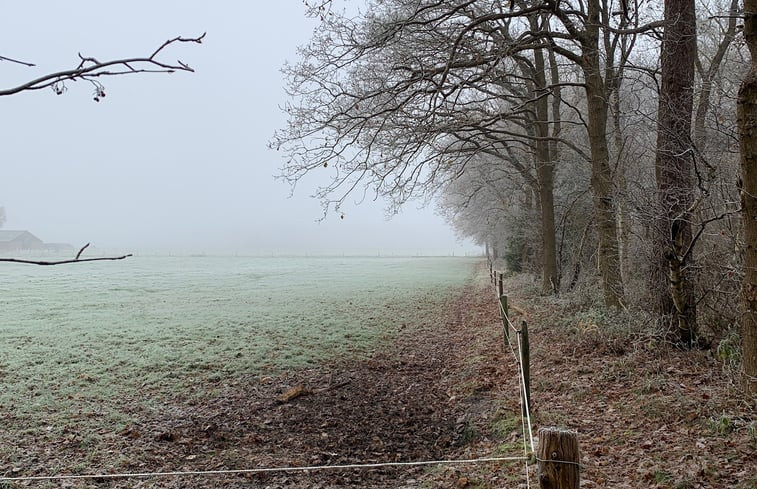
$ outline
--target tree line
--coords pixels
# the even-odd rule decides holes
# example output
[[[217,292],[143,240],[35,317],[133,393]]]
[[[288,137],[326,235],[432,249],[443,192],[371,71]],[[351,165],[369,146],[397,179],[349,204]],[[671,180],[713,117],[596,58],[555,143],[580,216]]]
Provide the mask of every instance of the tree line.
[[[639,0],[370,0],[363,10],[341,11],[334,2],[317,2],[309,12],[322,21],[297,61],[284,67],[288,90],[287,123],[273,135],[270,145],[284,154],[282,177],[294,184],[311,172],[328,175],[327,183],[316,190],[326,212],[335,211],[354,193],[384,198],[393,212],[412,199],[433,200],[461,235],[472,238],[513,271],[540,273],[543,294],[560,294],[582,285],[596,285],[605,307],[616,310],[653,306],[658,323],[678,346],[694,348],[727,330],[740,330],[746,391],[757,393],[757,126],[757,80],[753,60],[757,60],[757,0],[666,0],[662,3]]]

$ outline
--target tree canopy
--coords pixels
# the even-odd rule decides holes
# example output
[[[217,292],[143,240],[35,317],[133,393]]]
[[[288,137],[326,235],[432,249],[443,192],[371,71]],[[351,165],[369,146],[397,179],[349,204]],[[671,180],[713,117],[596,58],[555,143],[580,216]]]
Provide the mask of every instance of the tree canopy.
[[[671,340],[689,347],[705,343],[740,325],[734,299],[739,291],[745,248],[738,217],[735,97],[744,70],[738,60],[747,54],[739,40],[738,19],[742,11],[737,0],[666,0],[663,5],[639,1],[373,0],[361,14],[340,12],[333,1],[312,6],[322,22],[308,45],[301,48],[299,61],[284,68],[288,84],[287,123],[275,133],[269,144],[283,153],[282,177],[294,185],[311,172],[329,177],[316,193],[326,212],[337,209],[353,193],[383,198],[392,212],[412,199],[434,200],[461,234],[473,238],[515,270],[541,271],[543,292],[556,294],[584,283],[599,284],[606,307],[626,309],[652,305],[661,328],[669,328]],[[730,325],[703,329],[701,323]]]

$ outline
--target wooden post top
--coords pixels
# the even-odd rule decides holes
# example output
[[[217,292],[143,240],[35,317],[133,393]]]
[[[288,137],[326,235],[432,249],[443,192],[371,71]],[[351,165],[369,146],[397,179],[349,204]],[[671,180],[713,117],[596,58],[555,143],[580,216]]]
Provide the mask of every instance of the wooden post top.
[[[579,449],[577,435],[575,431],[554,427],[545,427],[538,430],[539,442],[537,454],[538,469],[540,488],[545,489],[579,489],[580,479],[579,469],[580,465]]]

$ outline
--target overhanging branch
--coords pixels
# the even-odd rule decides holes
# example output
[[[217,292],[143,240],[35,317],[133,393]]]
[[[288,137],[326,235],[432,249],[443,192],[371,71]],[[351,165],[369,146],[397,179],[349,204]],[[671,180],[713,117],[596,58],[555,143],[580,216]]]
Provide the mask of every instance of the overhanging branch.
[[[179,60],[172,62],[165,62],[157,59],[158,55],[171,45],[181,43],[201,43],[206,34],[204,33],[197,37],[187,38],[179,36],[166,41],[155,50],[150,56],[118,59],[100,62],[96,58],[83,56],[79,53],[80,62],[75,68],[47,74],[30,81],[14,87],[0,90],[0,96],[10,96],[24,91],[37,90],[52,87],[58,95],[65,91],[65,81],[85,80],[95,83],[95,78],[128,74],[153,72],[162,73],[170,73],[178,71],[195,72],[189,65]],[[16,62],[19,62],[10,58],[2,57],[1,59]],[[21,63],[30,66],[35,66],[29,63]]]
[[[35,260],[30,260],[14,258],[0,258],[0,262],[5,262],[37,265],[46,266],[98,261],[112,261],[121,260],[133,256],[131,253],[119,256],[87,258],[80,258],[85,249],[89,247],[91,243],[86,243],[78,252],[74,259],[53,261]]]

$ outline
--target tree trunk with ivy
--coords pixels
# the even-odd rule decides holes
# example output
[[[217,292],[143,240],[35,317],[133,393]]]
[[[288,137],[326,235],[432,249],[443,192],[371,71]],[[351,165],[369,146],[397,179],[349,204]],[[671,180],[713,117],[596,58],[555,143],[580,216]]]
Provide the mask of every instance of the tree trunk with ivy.
[[[692,266],[692,241],[691,218],[693,198],[693,163],[694,154],[691,142],[691,124],[693,108],[694,72],[697,46],[695,5],[694,0],[665,0],[665,26],[661,54],[661,84],[658,105],[658,126],[656,162],[655,166],[658,191],[664,225],[661,230],[659,254],[664,258],[656,263],[665,267],[666,287],[669,299],[662,302],[670,307],[663,315],[672,318],[676,331],[676,341],[687,347],[692,347],[696,337],[696,307],[691,274]]]

